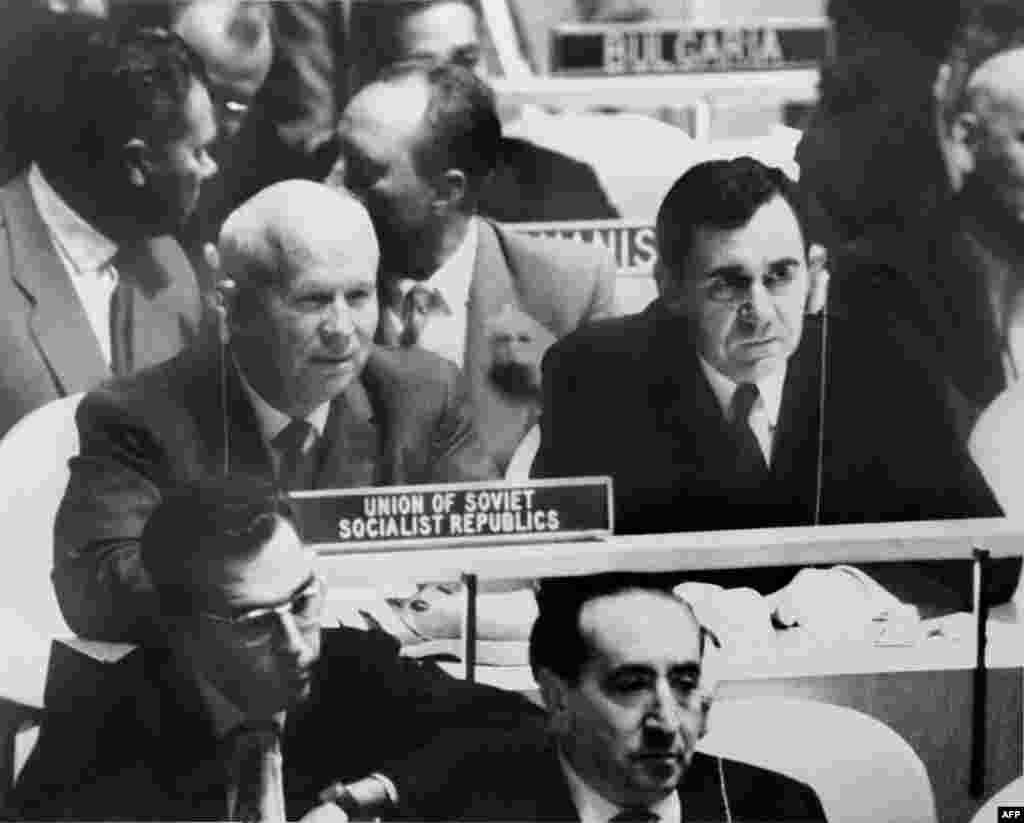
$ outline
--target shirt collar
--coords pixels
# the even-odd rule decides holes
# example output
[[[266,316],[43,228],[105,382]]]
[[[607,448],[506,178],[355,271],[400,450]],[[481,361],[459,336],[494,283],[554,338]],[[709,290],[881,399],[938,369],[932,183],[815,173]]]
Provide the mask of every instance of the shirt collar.
[[[28,183],[32,197],[43,221],[76,270],[82,273],[98,271],[111,262],[118,250],[118,245],[98,231],[67,204],[46,179],[38,165],[32,164],[28,173]]]
[[[479,241],[479,231],[476,217],[469,219],[465,236],[458,247],[426,281],[432,287],[437,289],[450,307],[457,311],[467,303]],[[399,288],[403,297],[417,281],[402,279]]]
[[[587,784],[574,770],[559,749],[558,758],[566,778],[571,796],[582,823],[607,823],[624,809],[609,801]],[[647,807],[660,817],[660,823],[681,823],[681,805],[678,791],[672,791],[665,798]]]
[[[222,740],[238,728],[246,724],[248,719],[243,711],[222,692],[217,686],[200,674],[196,674],[195,678],[201,698],[212,724],[212,730],[216,739]],[[282,711],[272,715],[271,720],[278,730],[283,730],[287,712]],[[253,726],[260,725],[252,721],[249,725]]]
[[[235,366],[243,387],[250,399],[262,433],[268,443],[272,443],[275,438],[289,425],[293,418],[269,404],[249,383],[236,359]],[[330,409],[330,401],[320,405],[304,418],[308,422],[313,426],[319,436],[323,435]]]
[[[786,373],[786,366],[756,381],[760,396],[759,402],[773,428],[777,425]],[[738,384],[713,367],[703,357],[699,357],[700,365],[724,414],[728,417],[733,395],[737,388]]]

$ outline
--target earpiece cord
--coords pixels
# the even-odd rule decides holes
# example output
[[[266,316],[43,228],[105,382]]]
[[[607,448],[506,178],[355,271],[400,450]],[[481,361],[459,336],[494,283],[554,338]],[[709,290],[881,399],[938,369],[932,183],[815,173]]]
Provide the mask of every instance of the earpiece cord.
[[[721,795],[722,799],[726,823],[732,823],[731,809],[727,793],[724,772],[723,762],[721,757],[715,757],[716,761]]]
[[[828,358],[827,354],[829,337],[828,330],[829,323],[828,300],[828,292],[826,291],[822,313],[821,336],[821,352],[819,394],[819,422],[817,436],[816,490],[813,523],[816,526],[821,524],[824,472],[824,461],[826,406]]]

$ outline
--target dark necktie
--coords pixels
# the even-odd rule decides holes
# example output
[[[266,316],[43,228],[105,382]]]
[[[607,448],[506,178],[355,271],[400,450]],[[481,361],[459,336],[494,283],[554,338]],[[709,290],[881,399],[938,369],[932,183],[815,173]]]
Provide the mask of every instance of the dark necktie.
[[[244,823],[269,823],[273,821],[283,821],[283,800],[279,741],[280,737],[275,726],[255,729],[242,727],[232,734],[226,742],[229,754],[228,767],[229,778],[236,791],[234,802],[228,810],[229,820]]]
[[[116,286],[111,294],[109,316],[111,352],[111,371],[117,377],[129,375],[133,369],[131,346],[131,287],[124,276],[119,273]],[[110,263],[119,271],[123,256],[119,253]]]
[[[315,442],[308,449],[302,450],[312,434],[315,438],[315,429],[307,420],[297,418],[292,420],[274,439],[272,444],[281,458],[278,476],[281,487],[286,491],[311,489],[315,476],[317,451]]]
[[[753,383],[741,383],[734,392],[731,404],[732,429],[737,448],[737,470],[744,476],[754,478],[767,471],[767,464],[759,443],[750,423],[750,414],[759,396],[758,386]]]
[[[642,807],[628,807],[624,809],[610,819],[609,823],[656,823],[660,820],[660,816],[648,808]]]

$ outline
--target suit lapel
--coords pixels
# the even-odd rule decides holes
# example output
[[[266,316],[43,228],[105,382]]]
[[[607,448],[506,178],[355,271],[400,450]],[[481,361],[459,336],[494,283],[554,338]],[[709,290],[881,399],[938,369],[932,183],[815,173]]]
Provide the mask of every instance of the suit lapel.
[[[315,483],[315,488],[348,488],[374,485],[388,480],[379,476],[381,470],[379,456],[381,452],[380,435],[370,400],[362,381],[356,379],[333,402],[325,429],[322,456]],[[366,368],[371,368],[372,357]]]
[[[774,443],[771,473],[773,490],[779,495],[780,501],[799,507],[799,515],[795,512],[787,517],[793,523],[813,524],[817,481],[816,472],[819,447],[820,411],[822,380],[821,364],[822,324],[820,317],[806,317],[800,344],[788,364]]]
[[[503,470],[526,432],[536,419],[537,409],[533,402],[515,400],[497,389],[490,377],[493,360],[487,333],[487,320],[499,314],[506,305],[523,310],[515,284],[514,275],[495,230],[487,221],[479,220],[479,240],[467,310],[467,329],[465,369],[478,432]]]
[[[26,177],[22,176],[9,185],[3,208],[8,225],[11,248],[13,277],[35,303],[29,321],[33,335],[61,390],[64,395],[87,390],[111,376],[98,342],[75,290],[31,196]]]
[[[188,353],[183,369],[188,372],[186,402],[191,418],[195,420],[208,457],[205,470],[213,476],[227,472],[259,477],[273,477],[273,466],[268,446],[264,439],[252,404],[242,385],[230,348],[221,349],[212,332],[204,343]]]
[[[166,797],[166,803],[159,813],[170,819],[225,819],[227,812],[227,774],[218,743],[213,734],[208,715],[195,684],[183,673],[166,652],[142,652],[163,658],[147,663],[148,675],[140,686],[137,701],[139,723],[146,729],[151,741],[143,755],[151,758],[152,773]]]
[[[126,290],[127,319],[126,336],[129,369],[133,371],[171,358],[194,339],[197,330],[192,318],[188,317],[185,292],[178,296],[170,287],[174,278],[173,271],[188,271],[189,263],[173,239],[165,237],[149,240],[118,256],[118,276],[132,287]],[[180,306],[174,304],[179,297],[183,300]]]

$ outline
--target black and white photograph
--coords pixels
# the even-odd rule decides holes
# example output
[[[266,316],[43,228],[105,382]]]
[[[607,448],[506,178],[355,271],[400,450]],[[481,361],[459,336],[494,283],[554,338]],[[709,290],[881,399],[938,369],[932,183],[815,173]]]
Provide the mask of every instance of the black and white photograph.
[[[633,823],[987,823],[1024,820],[1024,181],[1024,0],[0,0],[0,517],[9,545],[0,573],[0,821],[431,821]]]

